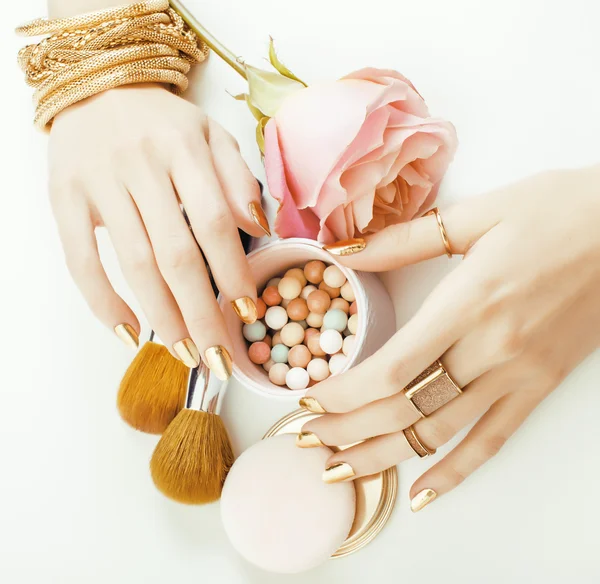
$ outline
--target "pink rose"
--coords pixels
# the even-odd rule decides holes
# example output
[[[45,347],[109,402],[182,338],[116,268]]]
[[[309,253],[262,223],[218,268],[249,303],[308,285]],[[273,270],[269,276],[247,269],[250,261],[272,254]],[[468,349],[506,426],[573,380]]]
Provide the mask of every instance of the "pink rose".
[[[447,121],[431,118],[425,102],[409,80],[396,71],[367,68],[351,74],[338,81],[316,85],[294,92],[285,99],[265,128],[265,166],[270,192],[280,204],[274,228],[281,237],[306,237],[327,243],[377,231],[389,225],[410,220],[430,206],[435,198],[441,180],[456,150],[457,140],[454,126]]]

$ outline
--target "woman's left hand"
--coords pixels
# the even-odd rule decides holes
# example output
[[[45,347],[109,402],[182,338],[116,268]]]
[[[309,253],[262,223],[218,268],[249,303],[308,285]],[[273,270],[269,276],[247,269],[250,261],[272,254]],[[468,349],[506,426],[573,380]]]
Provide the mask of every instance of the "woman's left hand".
[[[576,171],[547,172],[482,197],[473,198],[441,213],[453,253],[465,255],[464,261],[435,288],[414,317],[380,350],[350,372],[327,380],[310,389],[301,404],[313,411],[328,413],[307,423],[298,438],[298,446],[359,444],[332,455],[323,476],[328,483],[377,473],[415,455],[402,430],[411,426],[425,449],[436,450],[476,418],[481,417],[462,442],[416,481],[411,490],[413,512],[422,508],[437,496],[449,492],[497,452],[539,403],[552,392],[578,363],[600,345],[600,166]],[[365,250],[338,258],[350,268],[372,271],[386,271],[446,253],[435,215],[387,228],[366,240]],[[409,400],[402,389],[439,358],[463,393],[423,418]],[[328,251],[339,254],[344,247],[333,245]]]

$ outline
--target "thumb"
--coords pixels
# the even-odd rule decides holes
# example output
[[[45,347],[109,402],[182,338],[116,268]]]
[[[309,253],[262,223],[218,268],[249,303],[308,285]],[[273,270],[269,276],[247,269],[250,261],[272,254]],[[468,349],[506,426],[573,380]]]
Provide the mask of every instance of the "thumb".
[[[389,226],[376,234],[326,245],[324,249],[338,258],[340,262],[353,269],[376,272],[390,270],[447,254],[442,230],[434,213],[407,222]],[[484,197],[470,200],[439,212],[452,254],[464,255],[478,239],[498,223],[497,207],[487,204]]]

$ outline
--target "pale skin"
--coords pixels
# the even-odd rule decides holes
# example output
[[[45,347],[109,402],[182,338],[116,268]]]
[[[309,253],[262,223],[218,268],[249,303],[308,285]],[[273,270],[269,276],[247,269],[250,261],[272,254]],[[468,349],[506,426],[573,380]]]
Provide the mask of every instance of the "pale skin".
[[[258,238],[266,233],[253,219],[248,206],[254,202],[260,207],[260,188],[241,156],[235,138],[195,106],[158,85],[140,84],[108,90],[67,108],[56,116],[50,135],[49,156],[51,200],[70,272],[96,317],[111,329],[126,322],[139,334],[141,326],[135,314],[113,288],[99,258],[94,230],[106,226],[123,272],[151,326],[168,348],[182,339],[191,338],[202,356],[207,348],[220,345],[232,352],[231,342],[213,292],[199,246],[206,257],[217,284],[224,297],[231,301],[246,297],[256,301],[256,290],[237,231],[237,227]],[[113,0],[49,0],[49,16],[62,17],[124,4]],[[184,206],[191,225],[189,230],[178,202]]]
[[[496,453],[536,407],[588,355],[600,346],[600,232],[596,226],[600,211],[600,166],[579,170],[547,172],[441,211],[453,253],[466,256],[459,266],[438,284],[417,313],[382,349],[348,373],[323,381],[307,391],[328,413],[303,426],[327,445],[361,444],[333,455],[326,466],[348,463],[357,477],[376,473],[415,456],[401,431],[412,424],[424,445],[431,449],[440,447],[471,422],[480,418],[463,441],[419,478],[410,490],[414,511],[422,508],[423,493],[431,489],[439,496],[447,494]],[[388,228],[367,239],[366,250],[340,259],[347,266],[358,270],[386,271],[445,254],[435,217],[429,216]],[[400,391],[438,357],[464,393],[423,420]]]

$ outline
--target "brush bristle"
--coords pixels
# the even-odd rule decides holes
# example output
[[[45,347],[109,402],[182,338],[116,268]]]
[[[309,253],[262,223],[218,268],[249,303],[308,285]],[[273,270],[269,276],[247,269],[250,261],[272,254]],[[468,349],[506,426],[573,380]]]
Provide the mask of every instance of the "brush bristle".
[[[165,346],[152,342],[147,342],[140,350],[124,375],[118,392],[117,407],[123,420],[136,429],[151,434],[162,434],[183,407],[185,402],[189,370],[184,364],[173,357]]]
[[[151,474],[156,487],[166,496],[178,502],[188,504],[205,504],[219,499],[226,476],[234,461],[234,456],[226,429],[220,416],[194,410],[183,409],[177,416],[165,432],[157,445],[150,463]]]

